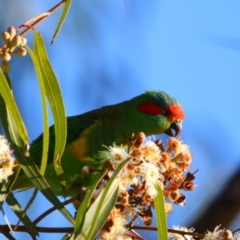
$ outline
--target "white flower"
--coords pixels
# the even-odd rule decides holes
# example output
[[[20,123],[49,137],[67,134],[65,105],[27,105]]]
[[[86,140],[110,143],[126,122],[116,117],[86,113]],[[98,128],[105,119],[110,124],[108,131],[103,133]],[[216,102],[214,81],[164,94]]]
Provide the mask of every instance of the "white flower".
[[[157,195],[156,184],[158,184],[158,180],[160,176],[158,168],[152,163],[146,162],[144,160],[140,166],[140,176],[142,177],[142,181],[145,182],[146,190],[147,195],[153,198]]]
[[[146,183],[146,186],[151,186],[156,184],[159,178],[159,171],[157,167],[154,164],[143,161],[141,165],[141,175],[143,179]]]
[[[2,168],[0,168],[0,182],[4,181],[3,180],[7,181],[9,176],[13,174],[13,170],[12,170],[14,166],[14,160],[12,157],[8,159],[8,161],[1,164],[2,166]]]
[[[5,139],[3,135],[0,135],[0,160],[1,162],[6,160],[6,159],[10,154],[11,152],[8,141]]]
[[[170,233],[168,234],[171,240],[194,240],[194,238],[192,236],[188,235],[184,235],[176,233]],[[173,225],[173,229],[176,230],[186,232],[194,232],[195,229],[193,228],[187,229],[186,227],[174,226]]]
[[[108,156],[109,159],[112,163],[113,167],[117,167],[122,161],[127,159],[129,156],[125,149],[121,146],[122,147],[119,147],[115,145],[113,146],[107,147],[109,151]]]
[[[216,227],[215,228],[213,232],[208,231],[205,235],[206,236],[202,239],[205,240],[214,240],[218,239],[218,237],[222,236],[224,234],[225,230],[221,229],[223,230],[220,229],[220,225]]]
[[[13,170],[12,170],[14,166],[14,159],[11,155],[12,151],[10,149],[8,141],[3,137],[5,136],[0,135],[0,172],[0,182],[5,181],[3,180],[7,181],[9,176],[13,174]]]
[[[109,216],[109,220],[113,221],[111,227],[109,227],[108,231],[103,230],[101,233],[101,240],[117,240],[128,239],[130,240],[131,238],[124,234],[128,231],[127,230],[125,227],[125,226],[127,222],[124,216],[120,214],[118,210],[115,208],[113,208]]]

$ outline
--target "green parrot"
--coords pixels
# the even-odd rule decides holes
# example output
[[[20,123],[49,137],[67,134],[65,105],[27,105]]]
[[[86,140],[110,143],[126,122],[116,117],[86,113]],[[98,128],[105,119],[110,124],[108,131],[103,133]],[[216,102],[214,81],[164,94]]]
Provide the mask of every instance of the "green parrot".
[[[125,144],[133,133],[136,134],[140,132],[144,132],[146,136],[157,134],[165,133],[170,136],[176,136],[180,133],[184,116],[184,112],[180,104],[174,99],[164,92],[149,91],[131,99],[118,104],[103,107],[80,115],[67,117],[67,135],[66,146],[63,154],[61,160],[62,167],[64,171],[64,178],[67,182],[69,189],[67,195],[71,195],[71,186],[78,185],[84,186],[91,184],[91,178],[81,174],[82,167],[88,165],[95,165],[99,164],[94,156],[100,151],[106,150],[106,146]],[[54,169],[53,160],[55,136],[54,131],[54,126],[50,126],[50,143],[48,155],[48,165],[46,170],[45,177],[56,194],[62,195],[62,187]],[[37,139],[33,141],[30,149],[30,153],[37,165],[40,165],[42,156],[43,138],[41,134]],[[20,176],[14,187],[15,188],[31,187],[31,183],[25,178]]]

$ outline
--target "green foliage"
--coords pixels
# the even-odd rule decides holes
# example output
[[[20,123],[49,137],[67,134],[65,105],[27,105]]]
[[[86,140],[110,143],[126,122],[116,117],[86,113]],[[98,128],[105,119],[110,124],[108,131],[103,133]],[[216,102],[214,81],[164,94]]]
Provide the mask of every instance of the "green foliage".
[[[75,229],[75,233],[74,238],[71,238],[71,240],[89,240],[94,239],[94,238],[102,227],[115,204],[118,193],[118,189],[120,181],[120,178],[117,178],[117,176],[122,169],[126,164],[128,161],[128,159],[121,163],[115,171],[113,175],[109,180],[103,191],[100,194],[93,204],[90,207],[86,213],[83,224],[81,223],[80,222],[79,227],[81,227],[81,232],[79,230],[78,226],[77,225]],[[80,234],[76,237],[75,236],[79,231],[80,233]]]
[[[44,42],[40,34],[35,32],[34,37],[34,45],[33,50],[38,61],[40,74],[38,74],[39,82],[42,81],[41,86],[42,86],[43,92],[48,99],[53,114],[54,120],[55,139],[54,160],[54,165],[58,176],[62,176],[63,172],[60,161],[63,152],[65,147],[67,131],[66,126],[66,119],[64,106],[60,88],[58,81],[50,64],[44,44]],[[62,186],[66,186],[65,180],[61,179]],[[45,120],[44,130],[48,131]],[[45,161],[44,167],[42,164],[42,168],[45,169],[46,163]],[[48,117],[45,115],[44,119]],[[44,108],[46,109],[46,105]],[[48,111],[44,111],[45,113]]]
[[[158,185],[157,187],[158,193],[156,197],[154,199],[154,205],[156,212],[157,227],[158,231],[158,239],[168,239],[167,226],[166,216],[165,212],[165,208],[163,196],[160,186]]]
[[[34,162],[28,154],[28,135],[27,130],[23,121],[12,91],[11,88],[11,80],[8,75],[0,70],[0,112],[1,122],[8,140],[10,143],[16,158],[21,167],[22,168],[15,168],[15,173],[11,181],[1,184],[1,208],[4,201],[5,201],[19,218],[28,230],[30,234],[34,237],[38,234],[37,230],[27,215],[22,209],[14,195],[10,192],[13,185],[13,182],[18,180],[17,178],[20,169],[22,169],[32,184],[34,186],[41,191],[46,198],[74,225],[74,220],[71,215],[58,199],[49,186],[43,175],[45,171],[47,163],[47,157],[49,142],[48,114],[47,109],[47,99],[51,108],[55,123],[55,129],[56,141],[54,153],[55,166],[58,176],[62,174],[60,159],[65,146],[66,138],[66,119],[62,96],[58,81],[56,77],[49,61],[43,39],[39,33],[35,32],[34,35],[34,45],[33,50],[27,46],[26,47],[31,57],[36,73],[40,88],[42,102],[43,116],[44,142],[41,169],[40,173]],[[67,9],[69,9],[71,1],[67,1],[55,35],[57,34],[67,14]]]
[[[20,112],[18,108],[12,91],[10,85],[10,81],[9,83],[8,78],[6,74],[5,76],[0,68],[0,94],[2,97],[6,105],[6,109],[8,116],[9,114],[8,120],[9,122],[11,118],[13,120],[16,127],[16,131],[18,131],[18,134],[26,146],[28,142],[28,136],[26,128],[21,116]]]
[[[72,2],[72,0],[66,0],[65,2],[63,11],[59,21],[57,27],[55,31],[52,39],[51,44],[55,41],[56,37],[60,30],[66,18]]]

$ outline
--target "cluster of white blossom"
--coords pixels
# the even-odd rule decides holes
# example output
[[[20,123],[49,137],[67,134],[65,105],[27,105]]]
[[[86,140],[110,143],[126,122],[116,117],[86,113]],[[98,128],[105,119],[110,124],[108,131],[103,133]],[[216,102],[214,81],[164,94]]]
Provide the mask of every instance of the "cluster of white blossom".
[[[9,176],[13,174],[13,170],[12,170],[14,166],[14,159],[12,156],[12,150],[10,149],[8,141],[3,137],[5,136],[0,135],[0,182],[7,181]]]
[[[144,133],[139,133],[136,138],[131,139],[130,143],[127,148],[114,145],[108,148],[108,164],[104,164],[109,166],[109,176],[123,160],[129,159],[128,163],[122,170],[119,175],[120,181],[119,192],[116,204],[110,214],[106,223],[101,232],[101,239],[105,240],[132,239],[127,228],[129,222],[133,223],[139,216],[147,227],[152,224],[152,211],[154,207],[153,200],[157,194],[157,190],[156,186],[159,185],[165,198],[165,210],[166,214],[172,212],[172,203],[183,205],[186,197],[182,194],[182,190],[193,190],[196,186],[191,182],[195,177],[190,172],[186,173],[192,160],[188,146],[178,139],[171,137],[164,147],[160,140],[154,141],[146,140]]]
[[[195,237],[198,237],[198,239],[207,240],[240,240],[240,236],[238,233],[234,234],[229,230],[227,229],[220,229],[220,226],[217,226],[214,230],[213,232],[207,231],[206,235],[202,234],[201,235],[205,235],[203,236],[205,237],[195,236],[194,234],[190,235],[187,234],[190,233],[194,233],[194,228],[188,229],[184,227],[174,226],[173,229],[179,231],[179,233],[169,233],[169,236],[170,240],[193,240],[197,238]],[[196,234],[197,235],[199,235],[200,234]]]

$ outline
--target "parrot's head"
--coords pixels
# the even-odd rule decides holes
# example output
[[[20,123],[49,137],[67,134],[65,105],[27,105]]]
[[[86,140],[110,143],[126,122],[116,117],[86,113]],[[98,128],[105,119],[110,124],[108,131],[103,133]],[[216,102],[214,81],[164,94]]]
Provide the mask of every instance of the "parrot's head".
[[[149,118],[151,118],[158,122],[162,129],[160,129],[161,133],[165,133],[170,136],[177,136],[180,132],[182,128],[182,123],[184,119],[184,112],[182,106],[173,98],[164,92],[160,91],[161,92],[151,91],[147,91],[147,92],[139,96],[142,99],[138,103],[137,107],[139,112]]]

